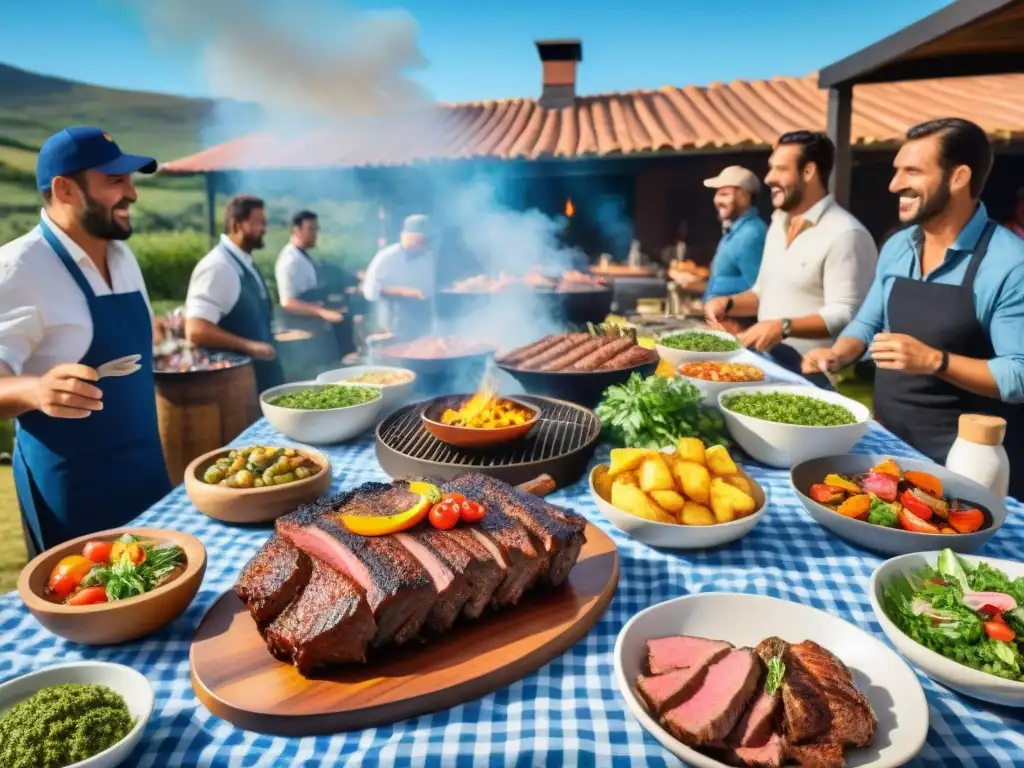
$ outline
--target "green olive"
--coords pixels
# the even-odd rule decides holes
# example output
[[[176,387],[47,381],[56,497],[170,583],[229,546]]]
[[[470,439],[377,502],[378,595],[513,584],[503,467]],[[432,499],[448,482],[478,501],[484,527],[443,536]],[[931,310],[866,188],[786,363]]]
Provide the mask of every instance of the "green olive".
[[[224,478],[224,474],[221,468],[215,465],[206,469],[203,476],[203,482],[210,484],[217,484]]]
[[[292,471],[297,479],[305,479],[311,476],[311,471],[306,467],[299,467]]]
[[[278,475],[273,478],[273,481],[275,485],[287,484],[296,480],[296,476],[293,472],[289,472],[284,474]]]
[[[252,472],[243,469],[237,472],[233,478],[235,487],[244,488],[253,487],[254,477]]]

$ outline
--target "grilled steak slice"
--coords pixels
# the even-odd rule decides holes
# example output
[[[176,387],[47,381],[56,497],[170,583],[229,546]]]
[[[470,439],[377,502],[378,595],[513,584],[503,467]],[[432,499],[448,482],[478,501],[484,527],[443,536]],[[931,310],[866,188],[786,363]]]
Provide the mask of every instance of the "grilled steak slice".
[[[739,764],[756,768],[779,768],[783,763],[785,755],[783,738],[777,733],[770,733],[763,744],[736,747],[733,751],[734,758]]]
[[[454,490],[463,494],[468,498],[486,501],[488,512],[484,520],[497,510],[514,519],[528,531],[536,549],[546,554],[547,568],[542,574],[548,583],[556,586],[564,581],[575,564],[585,540],[586,519],[580,516],[560,509],[520,489],[481,474],[470,474],[457,477],[445,485],[446,490]]]
[[[648,666],[652,675],[658,675],[672,670],[697,666],[705,666],[720,660],[734,647],[729,642],[686,636],[672,636],[652,639],[647,641],[648,657]]]
[[[564,371],[577,361],[605,344],[607,337],[600,338],[591,338],[575,346],[565,353],[554,359],[549,361],[541,366],[540,370],[545,371]]]
[[[333,499],[317,500],[277,520],[276,527],[278,533],[309,554],[319,557],[351,578],[364,589],[378,627],[373,643],[377,646],[390,642],[400,644],[416,636],[437,598],[433,577],[395,536],[364,537],[351,533],[338,519],[339,513],[358,514],[388,514],[411,507],[410,493],[379,482],[367,484]]]
[[[695,692],[706,676],[708,665],[674,670],[663,674],[650,676],[640,675],[636,681],[637,689],[653,714],[657,716],[681,703]]]
[[[831,726],[827,738],[844,746],[857,747],[867,746],[873,740],[877,727],[877,719],[869,701],[853,682],[850,671],[834,654],[812,641],[807,640],[801,643],[790,645],[789,652],[815,680],[826,699],[831,716]]]
[[[632,346],[632,339],[624,338],[612,339],[607,343],[578,361],[572,366],[572,370],[579,372],[588,372],[597,370],[601,365]]]
[[[746,707],[753,697],[761,672],[761,662],[751,649],[731,650],[725,657],[710,666],[702,683],[695,693],[681,704],[663,714],[663,723],[679,740],[690,746],[699,746],[721,741],[733,730]]]
[[[316,669],[334,664],[365,661],[367,647],[376,632],[374,619],[363,590],[352,580],[315,556],[312,560],[310,581],[302,592],[266,630],[265,639],[272,653],[280,658],[290,658],[301,673],[306,674]]]
[[[531,344],[519,347],[512,350],[505,354],[496,357],[496,362],[505,365],[513,365],[527,359],[528,357],[540,354],[566,338],[561,334],[547,336],[540,340]]]
[[[777,689],[773,694],[768,694],[762,687],[751,705],[743,715],[733,732],[729,735],[728,743],[735,747],[747,747],[765,744],[772,733],[776,715],[781,701],[781,695]]]
[[[505,577],[507,568],[499,553],[497,559],[470,529],[460,528],[444,531],[429,527],[408,533],[444,560],[450,569],[464,578],[468,587],[468,595],[461,612],[468,618],[478,618],[489,603],[494,593]]]
[[[452,568],[441,552],[445,549],[458,549],[458,545],[450,540],[440,539],[424,539],[417,535],[408,533],[399,533],[395,536],[415,558],[423,565],[431,576],[438,596],[426,619],[426,625],[430,630],[440,633],[448,630],[453,624],[471,595],[469,582],[462,573]]]
[[[650,351],[640,346],[632,346],[609,360],[600,366],[600,370],[615,370],[640,364],[650,357]]]
[[[529,370],[536,370],[549,361],[553,360],[571,350],[577,345],[590,338],[588,333],[575,333],[563,336],[559,342],[539,353],[520,360],[517,365],[520,369]]]
[[[254,620],[261,631],[295,599],[309,580],[313,565],[308,556],[281,537],[273,535],[247,563],[234,586],[234,591],[247,605]]]
[[[781,689],[782,697],[784,730],[787,744],[799,744],[817,739],[828,733],[832,724],[832,717],[828,702],[816,679],[790,651],[791,645],[776,637],[764,639],[757,647],[757,653],[765,662],[781,654],[786,670]]]
[[[801,745],[794,745],[787,741],[784,746],[784,752],[787,760],[792,760],[804,768],[845,768],[845,758],[842,746],[835,742],[828,741],[814,742]]]

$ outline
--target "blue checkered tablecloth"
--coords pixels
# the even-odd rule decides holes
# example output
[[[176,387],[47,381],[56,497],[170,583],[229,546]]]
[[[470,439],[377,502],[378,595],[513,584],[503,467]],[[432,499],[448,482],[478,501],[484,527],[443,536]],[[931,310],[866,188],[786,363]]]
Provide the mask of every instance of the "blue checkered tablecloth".
[[[749,464],[746,469],[767,489],[770,507],[767,518],[744,539],[713,552],[661,552],[630,539],[601,518],[590,498],[585,481],[553,494],[552,502],[576,509],[609,534],[620,549],[621,573],[617,593],[605,615],[584,639],[536,673],[494,693],[458,707],[376,729],[312,738],[281,738],[246,732],[210,714],[198,703],[190,685],[188,653],[194,630],[213,601],[232,585],[243,564],[267,538],[267,530],[226,526],[195,511],[181,486],[136,520],[135,524],[191,531],[208,549],[208,567],[201,590],[187,612],[156,635],[122,647],[91,648],[68,643],[46,632],[28,613],[14,592],[0,597],[0,681],[62,662],[92,658],[130,665],[144,673],[156,689],[156,707],[141,742],[127,764],[141,768],[172,766],[531,766],[678,765],[678,761],[645,732],[628,711],[614,683],[612,652],[617,633],[628,619],[646,607],[685,594],[714,591],[759,593],[812,605],[845,618],[887,642],[874,616],[866,592],[872,571],[882,560],[832,536],[809,519],[789,486],[787,472]],[[1024,712],[975,702],[920,676],[930,708],[929,738],[914,766],[1024,766]],[[387,480],[375,458],[372,435],[328,450],[333,462],[333,492],[371,480]],[[1005,526],[980,554],[1024,561],[1024,506],[1011,501]],[[916,456],[909,447],[874,423],[856,451]],[[272,443],[281,436],[262,419],[236,440],[236,444]],[[608,446],[600,447],[593,462],[607,462]]]

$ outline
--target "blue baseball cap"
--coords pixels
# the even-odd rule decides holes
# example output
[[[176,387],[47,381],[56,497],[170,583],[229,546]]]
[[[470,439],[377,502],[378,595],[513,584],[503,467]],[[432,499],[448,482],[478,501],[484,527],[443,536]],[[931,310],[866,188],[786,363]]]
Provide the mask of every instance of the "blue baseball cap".
[[[96,127],[71,127],[60,130],[48,139],[41,148],[37,160],[37,187],[41,192],[50,188],[54,177],[67,175],[86,170],[95,170],[108,175],[124,175],[137,172],[152,173],[157,170],[157,161],[152,158],[123,153],[110,135]]]

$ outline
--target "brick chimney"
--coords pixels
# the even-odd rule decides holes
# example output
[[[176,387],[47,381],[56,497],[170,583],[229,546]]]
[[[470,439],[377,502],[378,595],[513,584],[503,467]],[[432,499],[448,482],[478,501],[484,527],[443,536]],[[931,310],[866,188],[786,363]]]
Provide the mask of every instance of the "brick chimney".
[[[537,40],[536,44],[542,64],[543,89],[539,102],[542,107],[555,109],[572,105],[576,97],[576,83],[577,63],[582,61],[582,47],[580,39],[555,39],[553,40]]]

